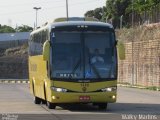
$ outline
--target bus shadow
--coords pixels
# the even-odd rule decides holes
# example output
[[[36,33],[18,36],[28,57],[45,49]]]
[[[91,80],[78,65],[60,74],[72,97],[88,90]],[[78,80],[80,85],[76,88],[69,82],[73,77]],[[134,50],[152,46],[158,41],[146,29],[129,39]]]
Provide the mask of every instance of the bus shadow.
[[[133,114],[131,113],[136,114],[151,114],[160,115],[160,104],[155,104],[139,103],[115,103],[115,104],[113,103],[109,105],[108,112],[112,113],[121,114]]]
[[[151,114],[160,115],[160,104],[154,104],[138,103],[110,103],[109,105],[108,103],[108,107],[107,110],[102,110],[100,109],[96,106],[94,106],[90,104],[74,104],[60,105],[61,108],[67,110],[71,111],[72,112],[85,112],[83,113],[87,112],[104,113],[121,114]]]

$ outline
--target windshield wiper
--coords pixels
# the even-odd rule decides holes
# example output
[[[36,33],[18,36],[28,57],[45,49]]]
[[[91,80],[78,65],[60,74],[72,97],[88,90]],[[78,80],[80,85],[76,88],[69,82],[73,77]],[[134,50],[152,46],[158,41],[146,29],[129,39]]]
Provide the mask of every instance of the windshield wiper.
[[[69,78],[72,78],[73,77],[75,72],[78,68],[81,63],[81,57],[80,57],[73,69],[71,73],[70,74]]]
[[[90,65],[92,68],[97,77],[97,78],[101,78],[100,74],[98,70],[95,66],[95,65],[90,63]]]

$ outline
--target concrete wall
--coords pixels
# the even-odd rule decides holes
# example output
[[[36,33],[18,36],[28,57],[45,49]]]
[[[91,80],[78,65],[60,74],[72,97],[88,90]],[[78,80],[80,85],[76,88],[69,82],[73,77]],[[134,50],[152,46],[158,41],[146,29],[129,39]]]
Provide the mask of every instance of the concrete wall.
[[[126,60],[120,61],[119,59],[119,82],[122,83],[128,83],[133,85],[150,86],[160,86],[160,39],[153,39],[155,40],[150,40],[133,42],[133,50],[132,47],[132,42],[127,42],[125,43],[126,51]],[[133,60],[132,58],[133,55]]]
[[[1,58],[0,56],[0,79],[27,79],[28,77],[28,55],[24,55],[22,56],[9,56]]]

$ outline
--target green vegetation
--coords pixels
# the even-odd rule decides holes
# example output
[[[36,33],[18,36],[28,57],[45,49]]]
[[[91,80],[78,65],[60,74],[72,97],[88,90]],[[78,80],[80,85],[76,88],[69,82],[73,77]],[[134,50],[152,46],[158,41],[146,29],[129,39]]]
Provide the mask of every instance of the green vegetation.
[[[153,24],[134,28],[124,28],[116,31],[116,33],[117,39],[122,40],[124,42],[129,42],[136,41],[134,42],[138,41],[141,42],[139,41],[144,41],[155,40],[160,39],[160,24],[156,23],[158,24]]]
[[[0,33],[11,33],[15,32],[15,29],[11,27],[6,25],[2,26],[0,24]]]
[[[149,87],[138,85],[133,85],[129,83],[125,82],[125,83],[118,82],[118,86],[126,87],[131,88],[145,89],[155,91],[160,91],[160,87],[154,86],[149,86]]]
[[[160,91],[160,87],[152,86],[150,87],[145,88],[149,90]]]
[[[29,32],[33,30],[33,28],[29,26],[25,25],[20,26],[16,28],[15,29],[11,27],[6,25],[1,25],[0,23],[0,33],[8,33],[21,32]]]
[[[21,25],[23,26],[18,26],[15,30],[18,32],[29,32],[33,31],[33,28],[29,26],[25,25]]]
[[[118,27],[120,27],[120,19],[123,19],[123,26],[128,27],[130,27],[132,24],[132,12],[134,15],[134,24],[145,23],[149,18],[146,17],[150,16],[150,18],[152,18],[150,21],[151,21],[155,22],[156,20],[153,20],[153,18],[156,19],[157,15],[160,11],[160,0],[106,0],[106,4],[104,7],[96,8],[97,9],[87,11],[84,16],[90,17],[94,17],[100,20],[101,21],[105,22],[106,21],[112,23],[115,28]]]
[[[97,20],[102,20],[103,18],[104,9],[107,9],[104,7],[102,8],[97,8],[94,10],[90,10],[85,13],[85,17],[93,17],[99,19]]]

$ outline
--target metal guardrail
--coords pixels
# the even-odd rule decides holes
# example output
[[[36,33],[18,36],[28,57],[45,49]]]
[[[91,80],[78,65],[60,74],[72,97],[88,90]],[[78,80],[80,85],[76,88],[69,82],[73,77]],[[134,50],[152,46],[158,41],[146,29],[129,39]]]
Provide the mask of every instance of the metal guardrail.
[[[0,79],[0,83],[29,83],[29,80],[27,79]]]

